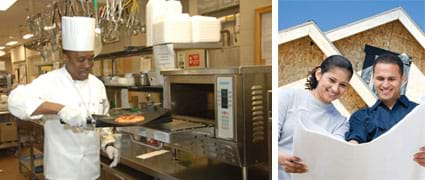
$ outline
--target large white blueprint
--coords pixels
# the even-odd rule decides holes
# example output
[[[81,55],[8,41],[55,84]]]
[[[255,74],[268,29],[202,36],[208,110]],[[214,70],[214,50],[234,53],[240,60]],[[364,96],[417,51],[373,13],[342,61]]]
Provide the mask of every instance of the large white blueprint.
[[[413,159],[413,155],[418,152],[420,147],[425,146],[425,103],[418,106],[402,120],[387,132],[371,142],[358,145],[350,144],[342,140],[337,139],[319,132],[307,129],[301,122],[306,120],[300,120],[301,124],[295,131],[294,140],[294,154],[302,159],[308,165],[308,172],[303,174],[293,174],[293,180],[425,180],[425,168],[418,165]]]

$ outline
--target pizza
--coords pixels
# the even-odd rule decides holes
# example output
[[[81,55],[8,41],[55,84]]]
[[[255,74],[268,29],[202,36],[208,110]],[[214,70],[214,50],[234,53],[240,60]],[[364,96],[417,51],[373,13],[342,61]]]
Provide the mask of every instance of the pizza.
[[[115,119],[115,122],[120,123],[135,123],[139,122],[144,121],[144,116],[142,115],[123,115]]]

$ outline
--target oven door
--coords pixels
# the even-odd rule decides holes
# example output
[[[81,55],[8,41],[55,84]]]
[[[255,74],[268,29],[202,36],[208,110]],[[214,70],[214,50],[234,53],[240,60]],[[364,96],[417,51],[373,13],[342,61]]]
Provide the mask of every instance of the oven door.
[[[165,91],[164,106],[172,111],[173,117],[177,118],[205,123],[215,127],[216,112],[215,93],[215,76],[167,76],[166,81]]]
[[[207,75],[185,76],[167,76],[166,81],[166,90],[165,94],[167,103],[164,102],[165,107],[171,109],[173,117],[205,123],[215,127],[215,137],[227,140],[235,140],[235,129],[236,125],[235,120],[236,114],[235,110],[236,94],[235,75],[229,75]]]

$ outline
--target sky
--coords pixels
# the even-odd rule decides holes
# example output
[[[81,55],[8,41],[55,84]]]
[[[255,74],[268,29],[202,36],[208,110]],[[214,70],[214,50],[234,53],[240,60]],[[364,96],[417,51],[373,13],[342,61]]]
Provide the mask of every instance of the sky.
[[[324,32],[349,23],[378,14],[385,11],[401,6],[420,28],[425,33],[425,0],[343,0],[278,0],[278,25],[279,31],[287,28],[301,24],[309,20],[314,20],[321,30]]]

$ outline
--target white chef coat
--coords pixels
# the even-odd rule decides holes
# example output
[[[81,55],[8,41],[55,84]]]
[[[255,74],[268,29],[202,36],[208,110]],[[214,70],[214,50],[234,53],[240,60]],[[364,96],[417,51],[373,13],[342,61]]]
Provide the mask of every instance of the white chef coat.
[[[109,106],[104,85],[101,81],[94,76],[90,74],[87,80],[81,81],[73,81],[65,66],[60,69],[41,75],[31,83],[26,85],[21,85],[11,92],[8,101],[10,113],[23,120],[37,119],[44,118],[42,115],[30,116],[43,102],[47,101],[60,104],[81,110],[85,116],[87,112],[93,114],[105,114],[109,111]],[[61,124],[57,117],[44,116],[50,119],[45,121],[44,128],[44,171],[46,179],[74,179],[83,180],[95,179],[100,176],[100,160],[99,135],[102,134],[102,145],[114,141],[112,133],[98,132],[91,130],[77,131]]]

